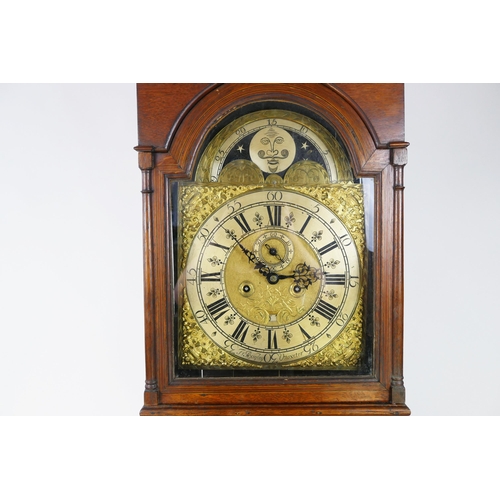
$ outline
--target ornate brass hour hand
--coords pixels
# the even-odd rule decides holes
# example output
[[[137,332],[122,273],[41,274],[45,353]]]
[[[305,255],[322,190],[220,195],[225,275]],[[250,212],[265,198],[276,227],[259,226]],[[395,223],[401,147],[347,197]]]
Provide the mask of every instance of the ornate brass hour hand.
[[[307,289],[311,285],[320,279],[323,275],[322,271],[306,264],[307,263],[301,263],[303,264],[298,264],[294,270],[293,274],[295,285],[303,289]]]
[[[297,265],[291,275],[283,275],[271,272],[265,276],[269,283],[274,284],[278,283],[282,279],[294,279],[294,286],[299,291],[303,289],[306,289],[322,277],[322,271],[306,264],[305,262]]]

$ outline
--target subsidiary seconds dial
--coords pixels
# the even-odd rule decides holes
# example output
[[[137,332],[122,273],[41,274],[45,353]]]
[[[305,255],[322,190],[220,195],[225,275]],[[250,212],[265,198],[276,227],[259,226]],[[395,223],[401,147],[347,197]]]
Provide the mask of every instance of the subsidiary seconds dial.
[[[313,198],[296,191],[284,189],[257,189],[236,197],[212,213],[201,225],[188,253],[186,268],[186,288],[189,304],[200,328],[222,349],[231,355],[260,366],[285,365],[311,356],[330,343],[345,328],[353,314],[360,297],[360,261],[354,240],[346,227],[333,211]]]

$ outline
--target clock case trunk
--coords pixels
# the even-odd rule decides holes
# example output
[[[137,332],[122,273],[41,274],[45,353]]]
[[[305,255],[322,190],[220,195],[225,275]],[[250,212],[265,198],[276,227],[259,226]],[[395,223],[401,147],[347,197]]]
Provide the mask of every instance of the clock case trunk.
[[[141,415],[407,415],[411,412],[406,405],[403,373],[403,170],[407,160],[407,143],[404,136],[404,84],[137,84],[137,97],[139,144],[136,149],[142,174],[143,217],[146,381]],[[173,306],[175,285],[171,187],[176,181],[193,179],[196,162],[208,141],[221,126],[237,113],[247,109],[268,108],[274,106],[289,106],[322,121],[338,133],[348,151],[355,176],[372,178],[374,187],[374,235],[372,339],[369,372],[326,376],[262,377],[255,372],[249,377],[180,377],[175,362],[176,316]]]

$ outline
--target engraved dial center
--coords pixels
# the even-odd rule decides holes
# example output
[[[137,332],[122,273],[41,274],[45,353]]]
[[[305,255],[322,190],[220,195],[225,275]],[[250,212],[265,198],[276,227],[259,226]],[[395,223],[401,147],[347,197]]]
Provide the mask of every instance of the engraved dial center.
[[[285,230],[258,230],[241,239],[240,243],[244,248],[252,249],[259,261],[267,266],[267,273],[260,272],[237,244],[229,253],[224,266],[224,289],[229,302],[243,319],[251,322],[258,326],[277,327],[298,321],[307,314],[317,301],[323,287],[321,280],[316,281],[307,288],[294,289],[295,269],[306,262],[319,270],[320,264],[317,255],[304,238]]]

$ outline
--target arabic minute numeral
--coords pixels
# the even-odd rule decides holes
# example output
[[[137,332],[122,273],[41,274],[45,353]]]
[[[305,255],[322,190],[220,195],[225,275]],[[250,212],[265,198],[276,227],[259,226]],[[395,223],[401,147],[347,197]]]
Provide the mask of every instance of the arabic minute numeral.
[[[195,312],[195,316],[196,318],[200,323],[204,323],[208,321],[208,318],[205,312],[200,310],[199,310]]]
[[[346,235],[340,236],[340,240],[343,245],[345,246],[349,246],[352,242],[352,239],[348,236],[350,235],[344,234]]]
[[[209,230],[207,228],[204,228],[200,229],[198,236],[197,234],[198,239],[202,240],[200,239],[206,240],[209,234]]]
[[[336,324],[339,326],[343,326],[347,320],[348,318],[348,314],[346,313],[344,313],[336,319]]]
[[[235,210],[239,210],[241,207],[241,203],[236,201],[237,202],[229,203],[227,204],[227,208],[230,213],[232,214]]]
[[[189,278],[185,278],[187,279],[185,280],[191,284],[194,284],[196,281],[197,276],[197,272],[195,268],[192,268],[187,271],[188,272],[186,273],[193,277]]]
[[[270,191],[267,193],[267,197],[268,201],[281,201],[283,196],[283,193],[280,191]]]

